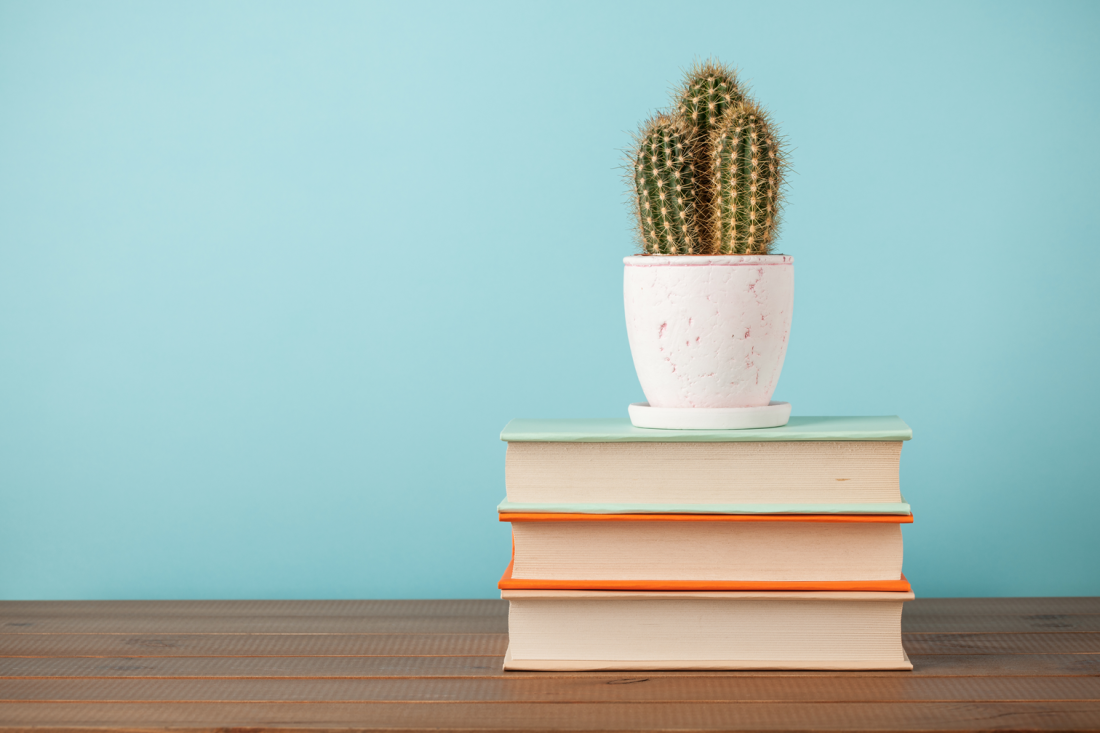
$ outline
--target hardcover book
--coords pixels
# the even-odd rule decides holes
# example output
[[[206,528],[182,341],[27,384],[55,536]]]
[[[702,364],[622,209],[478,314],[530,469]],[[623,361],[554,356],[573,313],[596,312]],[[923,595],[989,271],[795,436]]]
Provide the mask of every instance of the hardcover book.
[[[767,588],[904,591],[910,588],[902,578],[902,535],[899,525],[913,521],[909,515],[621,515],[533,514],[501,514],[499,519],[513,523],[513,564],[502,588],[536,588],[735,589]]]
[[[793,417],[785,428],[729,431],[638,429],[624,419],[549,420],[512,420],[500,436],[508,444],[505,475],[507,498],[498,509],[503,512],[603,513],[773,513],[908,514],[910,510],[899,492],[899,464],[902,445],[913,433],[898,417]]]
[[[901,606],[914,595],[907,592],[631,592],[567,590],[505,590],[501,596],[509,601],[509,645],[503,666],[507,670],[564,670],[787,669],[847,670],[854,669],[912,670],[901,643]]]

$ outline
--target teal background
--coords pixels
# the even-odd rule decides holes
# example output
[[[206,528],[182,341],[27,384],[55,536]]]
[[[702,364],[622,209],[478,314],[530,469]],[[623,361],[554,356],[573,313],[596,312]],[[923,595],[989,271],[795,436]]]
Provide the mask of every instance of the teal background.
[[[502,427],[512,417],[617,416],[641,398],[622,323],[621,257],[633,251],[619,163],[631,129],[659,105],[691,59],[713,54],[740,67],[791,142],[794,170],[780,251],[796,257],[795,328],[776,398],[791,401],[797,414],[899,414],[916,433],[903,452],[902,481],[917,522],[906,530],[906,571],[920,596],[1100,594],[1096,426],[1099,358],[1100,3],[677,3],[479,3],[114,3],[0,2],[0,599],[491,597],[509,552],[508,528],[495,522],[494,506],[504,495]]]

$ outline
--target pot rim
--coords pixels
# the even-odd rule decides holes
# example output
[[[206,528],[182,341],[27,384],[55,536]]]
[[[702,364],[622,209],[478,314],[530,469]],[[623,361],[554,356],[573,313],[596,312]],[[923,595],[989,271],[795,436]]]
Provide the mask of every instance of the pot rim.
[[[624,266],[633,267],[686,266],[690,267],[709,266],[750,266],[773,265],[793,265],[793,256],[780,254],[774,255],[632,255],[623,258]]]

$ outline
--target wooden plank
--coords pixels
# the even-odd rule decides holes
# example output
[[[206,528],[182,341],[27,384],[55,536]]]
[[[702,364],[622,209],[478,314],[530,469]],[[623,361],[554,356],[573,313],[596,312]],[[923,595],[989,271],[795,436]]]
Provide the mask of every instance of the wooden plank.
[[[315,617],[252,615],[223,616],[149,615],[118,618],[107,615],[80,617],[67,616],[46,618],[21,615],[9,616],[14,620],[0,625],[0,646],[6,636],[16,634],[67,633],[164,634],[219,633],[507,633],[507,615],[493,613],[482,615],[425,615],[321,616]],[[1100,614],[1040,614],[1036,615],[925,614],[903,616],[903,629],[908,632],[955,632],[968,633],[987,632],[1100,631]]]
[[[941,654],[927,655],[909,653],[914,669],[909,674],[921,676],[1023,676],[1032,677],[1062,675],[1100,675],[1100,655],[1080,654],[1012,654],[1004,655],[994,654],[960,655]]]
[[[193,601],[47,602],[0,602],[0,635],[14,633],[301,633],[506,633],[507,603],[499,600],[441,601]],[[1052,604],[1048,607],[1032,605],[1033,599],[918,599],[905,605],[903,628],[910,632],[933,632],[1100,631],[1100,603],[1095,599],[1036,599]]]
[[[985,702],[1100,701],[1100,677],[987,678],[889,677],[849,677],[832,675],[816,677],[647,677],[639,675],[617,677],[436,679],[424,678],[346,680],[154,679],[6,680],[0,690],[0,703],[25,702],[423,702],[692,702]]]
[[[505,633],[507,629],[507,603],[499,600],[443,601],[207,602],[0,602],[0,634],[21,633],[281,633],[309,632],[316,633]]]
[[[4,637],[0,646],[0,657],[126,657],[131,658],[181,656],[205,657],[214,656],[485,656],[503,655],[507,645],[507,634],[361,634],[355,635],[333,634],[242,634],[136,635],[65,634],[61,635],[13,635]]]
[[[299,600],[181,601],[0,601],[0,620],[9,615],[80,618],[99,615],[112,617],[157,615],[234,617],[247,616],[313,618],[319,617],[428,615],[449,616],[474,615],[507,615],[507,602],[497,599],[442,599],[438,600]],[[960,598],[919,598],[905,605],[905,614],[991,615],[1100,614],[1100,596],[1082,597]]]
[[[1006,633],[1027,632],[1031,633],[1083,631],[1100,632],[1100,615],[951,615],[945,614],[903,617],[902,630],[907,633]]]
[[[192,633],[233,632],[396,633],[450,632],[457,633],[503,633],[506,629],[506,604],[502,601],[471,601],[209,602],[74,602],[0,602],[0,633]],[[909,631],[1005,632],[1051,630],[1100,630],[1100,612],[1079,613],[1099,604],[1081,604],[1095,599],[1040,599],[1056,601],[1076,601],[1067,608],[1077,613],[1057,613],[1057,604],[1041,613],[1019,612],[1027,599],[919,599],[907,604],[902,627]],[[1045,610],[1027,605],[1022,611]],[[272,611],[265,611],[262,603],[270,603]]]
[[[0,636],[23,633],[299,633],[503,633],[507,631],[507,614],[488,613],[477,615],[412,614],[404,615],[293,616],[249,615],[174,615],[162,613],[116,617],[105,613],[80,617],[61,616],[49,617],[26,615],[10,615],[0,626]]]
[[[0,679],[27,678],[273,678],[308,679],[396,677],[452,677],[457,678],[499,676],[502,672],[503,656],[398,657],[390,656],[369,657],[156,657],[134,658],[0,658]]]
[[[1046,615],[1100,614],[1100,596],[1074,597],[1030,597],[1008,598],[921,598],[919,584],[913,589],[918,595],[917,600],[905,604],[904,615],[1031,615],[1041,616]]]
[[[16,635],[5,637],[0,648],[0,657],[124,657],[131,658],[177,656],[483,656],[503,655],[508,637],[503,634],[441,634],[407,635],[403,634],[351,635],[264,634],[126,635]],[[904,645],[909,654],[1100,654],[1100,633],[1072,633],[998,634],[919,634],[902,636]]]
[[[958,634],[903,634],[903,646],[909,654],[1061,654],[1100,654],[1100,633],[1079,632],[1075,633]]]
[[[0,658],[0,678],[270,678],[311,679],[395,677],[481,677],[502,675],[502,657],[379,657],[155,657],[133,658]],[[988,655],[910,655],[915,667],[912,672],[868,671],[846,672],[845,677],[956,676],[1100,676],[1100,654],[1038,655]],[[794,677],[819,677],[828,673],[809,671],[696,671],[692,672],[646,672],[643,676]],[[509,672],[507,677],[558,678],[582,677],[620,680],[624,675],[611,673],[531,672]]]
[[[507,617],[491,615],[477,616],[408,616],[319,617],[315,619],[290,617],[240,616],[221,618],[215,616],[189,617],[159,615],[126,619],[103,617],[26,621],[20,626],[0,626],[0,645],[6,637],[15,635],[77,633],[118,634],[272,633],[507,633]]]
[[[775,704],[720,703],[620,703],[598,704],[436,702],[415,704],[371,703],[139,703],[117,704],[81,703],[64,704],[10,703],[0,707],[0,730],[10,733],[33,730],[38,733],[108,728],[129,731],[171,727],[174,732],[247,727],[250,733],[338,728],[345,731],[398,729],[587,730],[759,730],[820,729],[863,731],[1056,730],[1100,730],[1100,703],[797,703]]]
[[[99,616],[124,617],[143,617],[151,615],[232,617],[236,616],[291,617],[299,618],[414,615],[421,616],[507,615],[507,602],[497,599],[426,599],[422,600],[272,600],[74,601],[0,601],[0,617],[25,615],[40,618],[79,618]]]

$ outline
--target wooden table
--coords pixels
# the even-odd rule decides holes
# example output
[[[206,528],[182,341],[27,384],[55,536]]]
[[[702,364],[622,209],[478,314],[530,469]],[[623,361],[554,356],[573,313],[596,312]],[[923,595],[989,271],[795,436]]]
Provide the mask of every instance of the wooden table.
[[[449,729],[690,730],[919,730],[1100,729],[1100,598],[1021,598],[1017,599],[923,599],[906,605],[905,646],[915,665],[914,672],[505,673],[500,670],[506,642],[506,603],[497,601],[0,602],[0,730],[68,730],[102,728],[144,730],[237,728],[253,733],[270,729]]]

